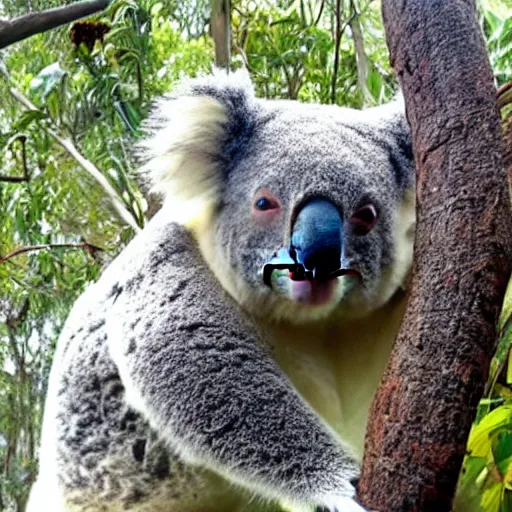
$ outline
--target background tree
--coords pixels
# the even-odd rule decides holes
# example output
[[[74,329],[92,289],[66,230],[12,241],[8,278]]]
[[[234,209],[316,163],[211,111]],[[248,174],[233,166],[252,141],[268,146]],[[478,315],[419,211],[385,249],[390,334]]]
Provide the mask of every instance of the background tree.
[[[229,0],[211,0],[211,32],[215,45],[215,62],[218,67],[229,69],[230,65],[231,43],[231,36],[230,32],[231,18],[230,20],[231,9]]]
[[[169,91],[181,77],[208,71],[215,59],[209,0],[113,0],[107,10],[93,18],[36,35],[8,47],[0,56],[0,303],[0,510],[21,512],[37,467],[37,450],[45,391],[54,345],[67,314],[75,299],[144,224],[157,206],[136,178],[132,148],[140,134],[140,123],[154,98]],[[358,107],[385,102],[394,96],[397,85],[388,63],[388,54],[381,22],[379,2],[368,0],[231,0],[231,67],[248,66],[260,96],[340,104]],[[498,86],[512,79],[512,8],[506,0],[482,0],[479,13]],[[30,12],[72,3],[59,0],[4,0],[0,5],[0,15],[9,21]],[[507,344],[499,363],[502,368],[511,343]]]

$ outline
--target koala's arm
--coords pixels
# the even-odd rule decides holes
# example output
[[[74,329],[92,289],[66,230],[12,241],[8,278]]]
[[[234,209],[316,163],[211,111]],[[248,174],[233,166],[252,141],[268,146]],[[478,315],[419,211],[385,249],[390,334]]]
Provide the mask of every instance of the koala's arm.
[[[355,491],[349,481],[358,475],[358,466],[300,397],[263,347],[254,326],[232,299],[226,295],[201,258],[190,234],[180,225],[164,223],[157,227],[149,228],[133,242],[119,262],[114,262],[109,270],[111,305],[106,313],[109,347],[126,389],[127,398],[185,460],[211,468],[230,479],[269,498],[282,499],[297,507],[323,507],[327,510],[363,510],[351,499]]]

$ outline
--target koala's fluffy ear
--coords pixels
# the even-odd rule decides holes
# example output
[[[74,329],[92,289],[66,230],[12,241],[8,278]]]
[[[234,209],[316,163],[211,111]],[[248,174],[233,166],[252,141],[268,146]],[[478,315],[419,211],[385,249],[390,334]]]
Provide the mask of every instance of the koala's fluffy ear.
[[[138,153],[144,164],[140,171],[149,178],[154,191],[162,192],[171,202],[183,204],[192,200],[211,205],[220,196],[223,174],[228,171],[230,163],[254,126],[254,90],[247,71],[241,70],[228,75],[225,71],[215,70],[210,76],[183,81],[171,96],[157,100],[144,126],[147,137],[139,144]]]
[[[379,139],[387,145],[389,149],[390,159],[395,173],[396,183],[399,190],[406,190],[413,186],[415,178],[414,159],[411,131],[407,120],[403,96],[399,94],[394,101],[383,105],[366,109],[362,111],[366,121],[375,131],[374,137],[377,133]]]

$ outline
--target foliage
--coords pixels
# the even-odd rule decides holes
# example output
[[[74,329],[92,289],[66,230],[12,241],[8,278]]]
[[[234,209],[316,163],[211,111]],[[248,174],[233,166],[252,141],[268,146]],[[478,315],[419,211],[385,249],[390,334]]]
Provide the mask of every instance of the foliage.
[[[0,58],[0,72],[3,68],[10,79],[0,75],[0,211],[4,214],[0,219],[0,510],[22,511],[37,468],[37,450],[46,386],[55,342],[73,301],[132,237],[135,230],[122,219],[113,205],[117,199],[134,226],[142,227],[157,205],[136,179],[131,151],[140,133],[140,125],[154,98],[169,91],[180,78],[209,71],[215,50],[209,32],[209,2],[205,0],[114,0],[106,12],[90,20],[38,35],[10,47]],[[376,104],[391,99],[396,90],[387,55],[378,2],[367,0],[344,1],[338,13],[335,0],[232,0],[232,66],[248,66],[260,96],[359,106]],[[511,79],[511,11],[505,0],[482,0],[481,18],[499,84]],[[4,0],[0,5],[0,15],[11,17],[73,1],[49,0]],[[113,190],[112,194],[57,140],[67,140],[81,157],[86,158]],[[499,407],[508,407],[510,399],[500,395],[496,384],[490,400],[500,399]],[[481,428],[500,419],[499,413],[492,413]],[[2,261],[3,257],[20,248],[27,250]],[[20,103],[20,95],[34,105],[28,109]],[[501,360],[511,345],[507,334]],[[17,100],[9,92],[13,87],[19,94]]]
[[[510,351],[512,344],[512,280],[508,288],[499,324],[501,334],[497,352],[492,361],[487,396],[480,401],[477,416],[469,437],[467,447],[468,453],[464,461],[460,479],[456,510],[495,512],[505,512],[512,509],[512,359]],[[503,384],[497,381],[503,377]]]
[[[384,44],[379,8],[377,2],[362,2],[358,5],[352,4],[340,12],[340,31],[336,29],[336,10],[334,1],[316,2],[233,2],[233,39],[236,52],[235,63],[244,64],[249,68],[260,94],[269,98],[288,98],[311,102],[331,103],[333,80],[335,84],[334,97],[335,103],[360,107],[362,103],[358,90],[357,73],[353,36],[350,31],[350,23],[354,15],[358,14],[363,24],[367,64],[371,70],[368,76],[368,85],[372,93],[371,103],[378,103],[391,98],[396,88],[388,63],[387,50]],[[336,32],[340,32],[339,69],[334,77],[335,46]]]
[[[0,258],[18,248],[50,244],[76,244],[76,248],[56,248],[29,251],[0,263],[0,509],[23,511],[28,489],[36,473],[39,433],[46,385],[54,344],[70,307],[86,285],[96,279],[101,269],[133,236],[133,230],[122,223],[115,213],[105,192],[51,137],[50,129],[69,140],[100,169],[138,225],[143,225],[147,204],[133,178],[133,160],[129,155],[137,136],[140,122],[152,99],[168,90],[179,77],[207,70],[212,60],[213,46],[206,36],[187,41],[175,27],[157,2],[115,1],[106,13],[96,19],[110,28],[102,40],[74,47],[66,28],[33,37],[9,49],[5,56],[5,64],[11,76],[10,83],[38,108],[28,111],[9,95],[6,80],[0,79],[1,108],[0,113],[0,176],[27,177],[27,181],[12,183],[0,179],[0,211],[5,212],[0,224]],[[4,7],[11,16],[23,13],[27,6],[4,2]]]
[[[512,74],[512,9],[509,4],[494,0],[481,0],[480,18],[482,27],[486,37],[487,45],[491,62],[498,85],[502,85],[511,80]]]
[[[490,364],[488,380],[484,396],[479,403],[475,420],[468,439],[467,450],[460,475],[454,505],[454,512],[506,512],[512,510],[512,277],[506,292],[498,325],[499,339],[496,352]],[[512,85],[512,75],[510,38],[501,41],[496,35],[496,30],[501,34],[508,23],[499,23],[489,32],[488,20],[496,20],[495,13],[499,13],[509,20],[512,14],[512,9],[498,3],[491,13],[484,9],[481,13],[484,32],[487,36],[490,49],[491,63],[496,58],[492,48],[508,46],[510,50],[506,58],[495,62],[496,77],[499,84],[503,81]],[[505,164],[510,167],[512,155],[512,99],[507,88],[502,88],[497,101],[501,105],[502,129],[506,146],[508,150]],[[489,1],[484,4],[489,8]]]
[[[454,511],[469,512],[507,512],[512,510],[512,278],[508,286],[498,326],[500,335],[497,351],[491,363],[487,392],[479,404],[476,418],[469,436],[466,455],[460,477]]]

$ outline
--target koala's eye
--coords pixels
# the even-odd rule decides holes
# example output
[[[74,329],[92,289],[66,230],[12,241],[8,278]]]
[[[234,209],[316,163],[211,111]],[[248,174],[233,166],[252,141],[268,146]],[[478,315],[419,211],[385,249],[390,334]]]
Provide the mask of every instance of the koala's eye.
[[[265,224],[271,221],[280,210],[280,206],[279,202],[273,194],[266,189],[262,189],[257,192],[253,203],[252,212],[254,217],[258,223]]]
[[[352,229],[354,234],[359,235],[365,235],[370,232],[375,225],[377,221],[377,211],[374,205],[368,204],[356,210],[353,214],[351,218]]]
[[[279,209],[280,207],[279,201],[276,198],[268,189],[264,188],[265,189],[261,189],[256,193],[255,198],[253,205],[254,210],[262,212]]]
[[[264,196],[257,199],[254,206],[255,208],[256,209],[260,211],[264,211],[273,209],[278,208],[278,204],[270,198]]]

